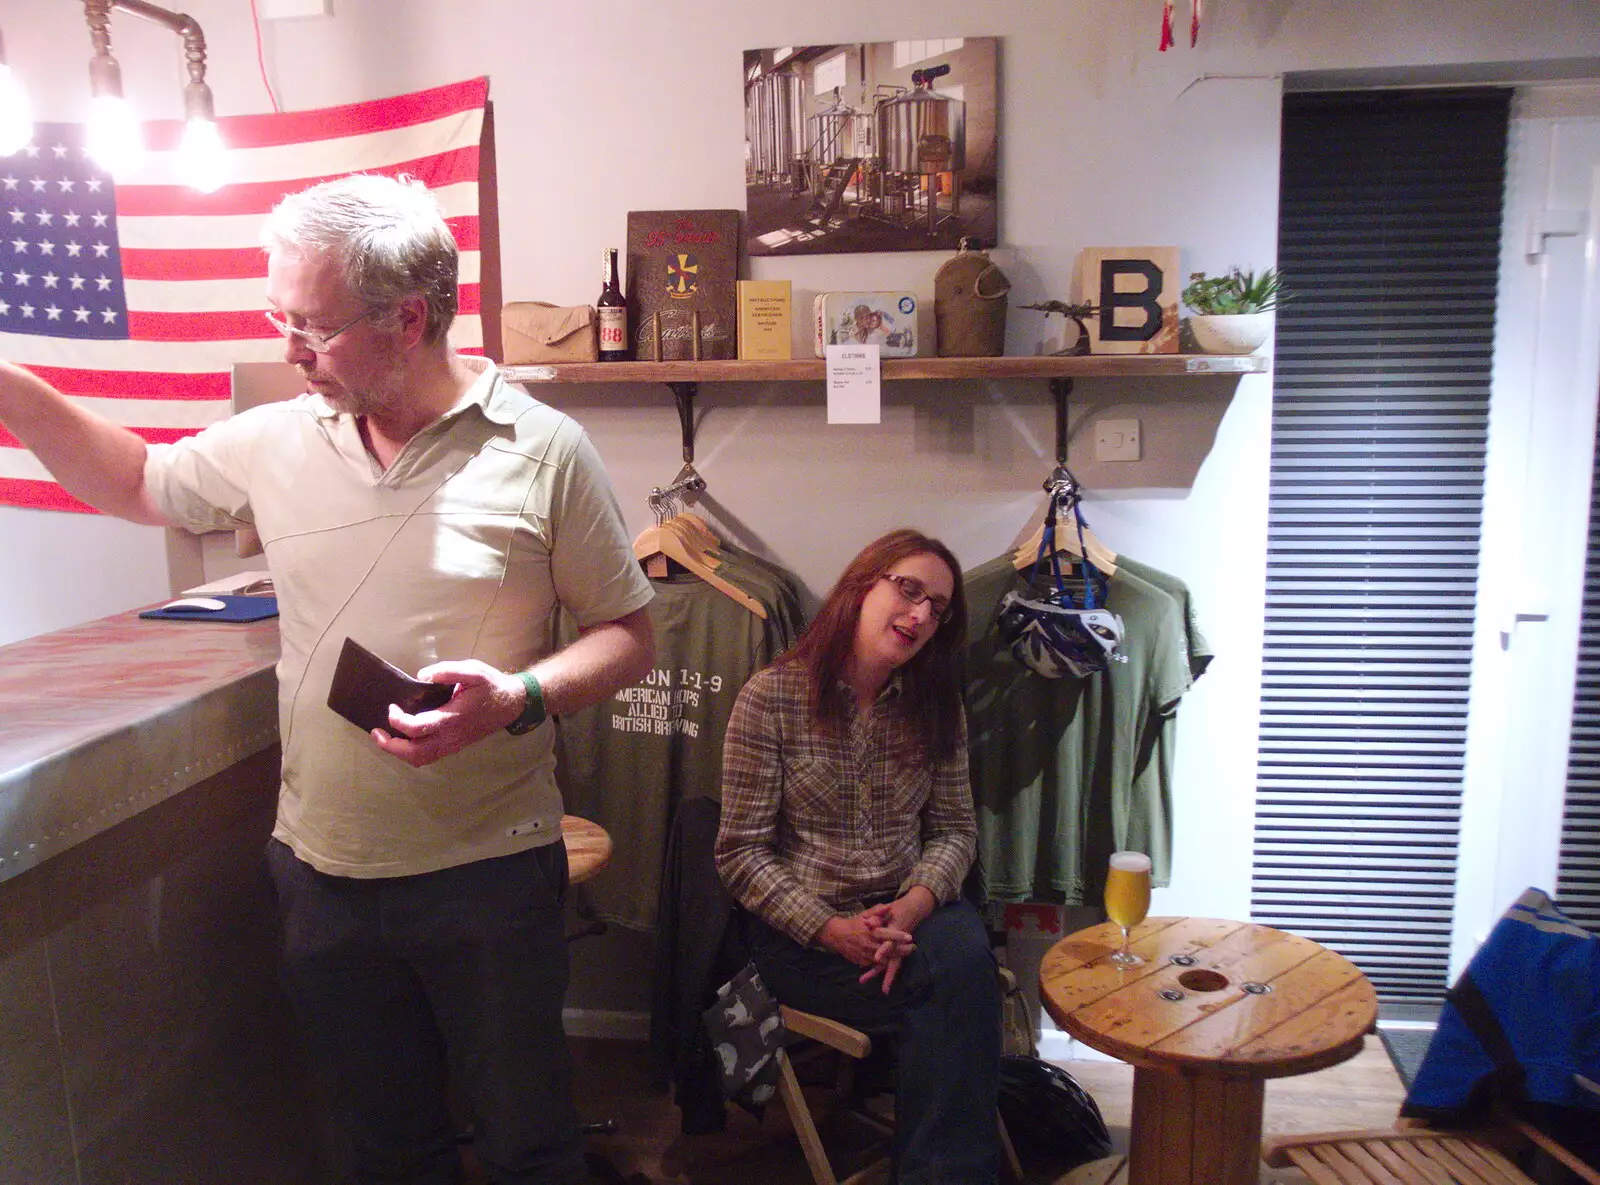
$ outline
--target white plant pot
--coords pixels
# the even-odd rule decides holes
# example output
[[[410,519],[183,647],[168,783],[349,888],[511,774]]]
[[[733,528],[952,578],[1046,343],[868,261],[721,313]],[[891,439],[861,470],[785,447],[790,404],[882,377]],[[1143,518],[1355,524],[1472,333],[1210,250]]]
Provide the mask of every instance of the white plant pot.
[[[1273,312],[1218,315],[1193,314],[1190,318],[1190,326],[1197,344],[1207,353],[1239,355],[1249,354],[1260,348],[1271,334]]]

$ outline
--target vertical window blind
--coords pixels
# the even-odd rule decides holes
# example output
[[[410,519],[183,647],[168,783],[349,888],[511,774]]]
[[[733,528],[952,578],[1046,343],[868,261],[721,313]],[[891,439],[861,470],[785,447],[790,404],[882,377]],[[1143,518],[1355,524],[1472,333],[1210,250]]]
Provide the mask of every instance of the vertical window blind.
[[[1279,265],[1291,299],[1277,312],[1265,634],[1252,900],[1254,919],[1314,938],[1357,962],[1388,1003],[1430,1003],[1447,987],[1474,615],[1509,103],[1507,91],[1477,90],[1288,95],[1283,117]]]
[[[1596,442],[1596,472],[1592,484],[1577,670],[1556,899],[1569,916],[1591,930],[1600,931],[1600,438]]]

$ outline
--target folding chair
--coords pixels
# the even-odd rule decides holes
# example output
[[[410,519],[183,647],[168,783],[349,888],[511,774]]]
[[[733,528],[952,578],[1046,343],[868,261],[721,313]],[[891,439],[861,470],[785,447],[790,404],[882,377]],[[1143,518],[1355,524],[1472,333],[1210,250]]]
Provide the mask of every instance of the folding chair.
[[[857,1105],[849,1109],[858,1122],[884,1139],[884,1151],[863,1168],[841,1180],[835,1174],[808,1103],[802,1091],[787,1049],[778,1054],[780,1070],[778,1093],[806,1157],[815,1185],[861,1185],[887,1177],[889,1162],[887,1147],[893,1136],[892,1117]],[[835,1097],[847,1105],[850,1101],[854,1066],[870,1054],[873,1040],[865,1033],[825,1017],[781,1005],[781,1016],[788,1031],[841,1053],[845,1058],[835,1089]],[[1002,1167],[1012,1181],[1023,1182],[1022,1170],[1004,1122],[997,1114]],[[1004,990],[1009,991],[1016,983],[1009,969],[998,969]]]

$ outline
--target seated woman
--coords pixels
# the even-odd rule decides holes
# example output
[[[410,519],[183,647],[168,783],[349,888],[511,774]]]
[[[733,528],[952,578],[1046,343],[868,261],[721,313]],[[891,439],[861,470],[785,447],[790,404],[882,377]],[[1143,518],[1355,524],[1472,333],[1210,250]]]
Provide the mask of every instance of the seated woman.
[[[983,923],[959,891],[975,853],[976,830],[971,799],[958,662],[965,641],[966,609],[958,562],[942,543],[910,530],[897,530],[869,545],[850,563],[798,644],[749,681],[736,701],[725,738],[722,818],[715,853],[720,876],[751,917],[751,955],[766,984],[783,1003],[894,1040],[897,1056],[895,1164],[899,1185],[989,1183],[998,1180],[997,1097],[1000,1050],[1000,990]]]

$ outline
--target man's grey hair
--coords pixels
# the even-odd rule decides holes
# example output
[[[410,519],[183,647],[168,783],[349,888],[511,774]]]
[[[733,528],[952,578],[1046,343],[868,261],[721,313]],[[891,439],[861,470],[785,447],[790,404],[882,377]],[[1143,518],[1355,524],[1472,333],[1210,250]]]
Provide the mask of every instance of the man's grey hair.
[[[283,198],[269,214],[262,234],[265,249],[306,256],[328,254],[336,261],[349,288],[363,303],[380,314],[391,312],[407,297],[420,294],[428,307],[424,338],[431,345],[444,337],[458,310],[458,249],[437,200],[421,182],[404,175],[398,178],[369,174],[355,174],[322,183]]]

